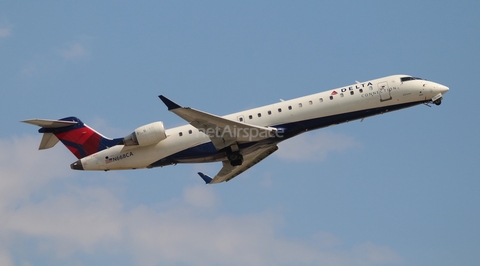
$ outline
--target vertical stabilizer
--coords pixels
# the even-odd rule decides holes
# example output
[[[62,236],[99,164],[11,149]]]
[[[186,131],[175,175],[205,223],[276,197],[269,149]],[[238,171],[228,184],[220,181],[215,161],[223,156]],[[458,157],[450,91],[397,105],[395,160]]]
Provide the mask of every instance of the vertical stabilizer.
[[[38,131],[44,134],[40,144],[39,149],[47,149],[53,147],[60,141],[79,159],[116,145],[122,142],[123,138],[111,139],[105,137],[86,125],[79,119],[75,117],[69,117],[56,120],[36,119],[24,120],[23,122],[42,127]]]

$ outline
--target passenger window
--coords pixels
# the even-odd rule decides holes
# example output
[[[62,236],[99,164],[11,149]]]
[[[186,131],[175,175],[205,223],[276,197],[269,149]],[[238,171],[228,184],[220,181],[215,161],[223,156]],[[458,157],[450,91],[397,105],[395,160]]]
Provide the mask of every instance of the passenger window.
[[[268,114],[268,115],[272,115],[270,114],[272,113],[269,109]]]
[[[190,133],[188,134],[192,134],[192,130],[187,131]]]
[[[320,98],[319,101],[322,102],[323,102],[323,98]]]
[[[179,136],[183,136],[183,133],[181,132],[179,132]]]
[[[243,117],[240,117],[239,120],[241,122],[243,122]]]
[[[288,106],[288,109],[291,110],[292,110],[292,106]]]
[[[359,92],[362,93],[363,93],[363,89],[359,89]]]
[[[314,102],[310,100],[309,103],[309,105],[312,105],[313,103]]]
[[[302,107],[302,103],[299,103],[298,106],[301,107]]]
[[[344,97],[344,94],[342,93],[339,95],[342,97]]]
[[[261,117],[261,113],[258,113],[258,117]]]
[[[249,115],[249,119],[252,119],[254,117],[251,115]]]
[[[329,100],[333,100],[333,96],[328,97],[331,99]]]
[[[283,111],[282,110],[281,108],[278,108],[278,111],[279,113]]]
[[[354,91],[350,91],[350,94],[353,95],[354,95]]]

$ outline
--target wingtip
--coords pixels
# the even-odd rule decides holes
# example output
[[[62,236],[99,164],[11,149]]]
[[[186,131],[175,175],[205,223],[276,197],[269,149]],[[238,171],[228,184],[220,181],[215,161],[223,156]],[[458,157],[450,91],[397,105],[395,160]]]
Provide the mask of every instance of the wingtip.
[[[204,180],[206,184],[209,184],[213,179],[207,175],[203,174],[202,172],[198,172],[198,175]]]
[[[170,110],[177,109],[177,108],[181,108],[181,106],[174,102],[162,95],[159,95],[159,97],[167,107],[169,111]]]

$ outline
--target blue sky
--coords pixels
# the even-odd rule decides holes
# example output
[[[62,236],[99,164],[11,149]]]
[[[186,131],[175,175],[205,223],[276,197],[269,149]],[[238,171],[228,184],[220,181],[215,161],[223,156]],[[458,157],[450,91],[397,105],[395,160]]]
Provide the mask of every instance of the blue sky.
[[[3,126],[0,134],[0,265],[11,265],[398,265],[480,265],[480,222],[479,167],[480,108],[475,93],[480,64],[480,3],[473,1],[373,1],[361,2],[207,1],[145,1],[138,3],[124,1],[36,2],[3,1],[0,5],[0,118]],[[195,173],[200,170],[213,176],[220,168],[220,164],[180,165],[149,170],[98,172],[72,172],[68,165],[77,159],[61,145],[45,151],[37,151],[41,137],[36,128],[18,121],[31,118],[55,119],[75,115],[108,137],[122,137],[140,125],[162,120],[168,128],[181,125],[185,122],[168,111],[157,96],[162,93],[180,104],[221,115],[339,87],[392,74],[409,74],[435,81],[450,87],[441,106],[421,106],[307,133],[282,144],[278,152],[230,182],[206,187]]]

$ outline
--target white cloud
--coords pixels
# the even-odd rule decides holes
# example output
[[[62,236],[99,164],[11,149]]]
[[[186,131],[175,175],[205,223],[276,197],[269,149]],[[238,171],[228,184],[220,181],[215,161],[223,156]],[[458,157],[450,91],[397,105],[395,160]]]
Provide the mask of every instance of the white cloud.
[[[127,209],[124,197],[115,194],[111,189],[102,187],[83,187],[73,184],[64,178],[71,156],[66,156],[59,147],[45,151],[37,151],[39,138],[26,136],[0,140],[0,149],[11,152],[1,153],[0,164],[1,189],[0,194],[0,241],[0,265],[12,265],[14,260],[36,261],[35,254],[40,254],[60,263],[70,261],[73,255],[86,254],[90,256],[120,255],[125,256],[138,265],[192,264],[199,265],[281,265],[309,264],[316,265],[369,265],[399,262],[399,256],[389,248],[367,242],[353,247],[342,247],[340,239],[329,233],[312,233],[312,238],[295,240],[282,236],[279,229],[284,227],[282,214],[268,211],[238,215],[232,210],[226,213],[219,210],[218,205],[221,200],[211,187],[205,186],[186,187],[182,195],[158,207],[142,205]],[[34,246],[33,252],[16,249]],[[13,239],[26,245],[11,245]]]
[[[79,37],[77,41],[61,45],[60,47],[53,47],[49,53],[41,52],[36,54],[30,59],[24,62],[22,66],[19,70],[20,77],[25,78],[31,78],[49,75],[55,75],[64,69],[68,66],[67,62],[89,61],[91,53],[89,47],[91,37]]]
[[[207,186],[203,185],[202,186],[198,185],[198,186],[187,188],[185,188],[184,195],[184,201],[194,207],[201,208],[213,208],[219,200],[218,199],[211,188]]]
[[[89,56],[90,53],[89,52],[82,44],[78,43],[73,43],[75,44],[70,45],[66,48],[60,51],[61,56],[66,59],[74,59],[83,58]]]
[[[386,264],[394,262],[400,262],[401,260],[399,256],[394,252],[390,249],[386,247],[380,247],[370,242],[367,242],[354,247],[352,251],[354,259],[353,262],[356,265],[365,265],[382,264]]]
[[[67,190],[68,194],[64,194],[48,197],[37,203],[31,201],[23,204],[18,209],[5,212],[5,215],[9,218],[3,225],[5,229],[11,232],[16,232],[26,236],[41,239],[46,243],[50,244],[52,249],[55,250],[57,256],[62,257],[70,255],[77,251],[92,252],[95,247],[105,242],[118,240],[122,235],[119,220],[122,206],[118,199],[108,191],[102,188],[94,188],[78,189]]]
[[[328,155],[333,152],[340,152],[352,148],[360,146],[360,144],[351,137],[326,131],[319,131],[317,132],[311,132],[302,134],[279,144],[279,149],[275,154],[281,158],[287,160],[292,160],[301,161],[305,160],[310,161],[324,161]]]
[[[7,18],[6,18],[5,15],[1,16],[0,17],[0,38],[5,38],[10,36],[12,31],[13,26],[9,22]]]
[[[14,265],[13,260],[9,251],[5,249],[0,249],[0,265],[7,266],[12,266]]]
[[[11,35],[11,27],[9,26],[0,26],[0,38],[5,38]]]
[[[261,179],[260,184],[262,187],[267,188],[271,188],[273,185],[273,179],[274,181],[273,174],[271,172],[267,172],[263,174],[263,179]]]
[[[32,62],[28,62],[22,67],[20,71],[20,75],[23,77],[31,77],[38,73],[38,68],[36,63]]]
[[[66,150],[59,152],[52,152],[52,150],[47,150],[40,152],[37,150],[40,142],[40,135],[35,137],[28,135],[21,137],[13,137],[9,139],[0,140],[0,150],[9,152],[4,152],[0,153],[0,211],[4,208],[16,203],[20,200],[22,201],[28,199],[31,194],[52,180],[66,175],[69,168],[69,164],[67,158],[74,159]]]

